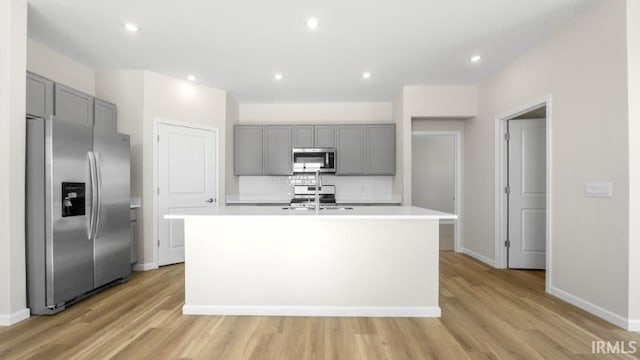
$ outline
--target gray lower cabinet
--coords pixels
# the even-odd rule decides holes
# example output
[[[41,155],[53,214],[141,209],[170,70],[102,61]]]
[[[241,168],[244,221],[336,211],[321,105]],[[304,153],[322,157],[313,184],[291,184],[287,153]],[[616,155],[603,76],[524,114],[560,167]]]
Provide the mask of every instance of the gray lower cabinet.
[[[290,175],[292,172],[292,126],[277,126],[263,126],[263,175]]]
[[[337,125],[335,128],[335,138],[337,164],[336,175],[360,175],[364,174],[365,166],[365,129],[364,125]]]
[[[314,125],[293,125],[293,147],[298,148],[303,148],[314,147]]]
[[[262,155],[263,149],[263,127],[259,125],[236,125],[234,128],[234,175],[262,175],[263,165],[263,159]]]
[[[116,131],[117,127],[117,110],[116,105],[109,103],[99,99],[94,99],[94,126],[98,128]]]
[[[365,125],[366,135],[365,169],[364,170],[365,174],[374,175],[395,175],[395,125],[391,124],[382,124],[380,125]]]
[[[324,148],[335,148],[335,126],[331,125],[315,125],[314,128],[314,146]]]
[[[54,82],[45,78],[29,72],[27,72],[26,85],[26,114],[35,117],[47,117],[54,114]]]
[[[94,103],[94,98],[91,96],[66,86],[55,83],[55,114],[56,118],[65,121],[93,125],[93,119],[94,113],[93,109]]]

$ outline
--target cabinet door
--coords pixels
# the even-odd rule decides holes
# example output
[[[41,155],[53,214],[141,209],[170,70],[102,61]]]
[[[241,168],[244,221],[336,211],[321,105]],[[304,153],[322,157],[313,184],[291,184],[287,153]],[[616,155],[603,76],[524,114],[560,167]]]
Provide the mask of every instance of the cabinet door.
[[[330,125],[320,125],[314,127],[314,137],[315,135],[314,141],[315,147],[330,148],[335,148],[335,137],[334,126]]]
[[[386,124],[382,125],[366,125],[366,152],[365,156],[366,160],[365,173],[375,175],[391,175],[395,174],[395,125]]]
[[[94,126],[98,128],[107,129],[111,130],[116,131],[117,127],[117,110],[116,105],[103,101],[99,99],[95,99],[94,104]]]
[[[234,175],[262,175],[262,157],[263,145],[262,126],[246,125],[236,125],[234,128]]]
[[[314,127],[311,125],[307,126],[293,126],[293,147],[298,148],[314,147]]]
[[[93,125],[93,106],[94,102],[93,97],[73,89],[60,84],[55,84],[55,113],[56,119],[69,122]]]
[[[365,144],[365,129],[364,125],[345,125],[343,126],[335,126],[336,136],[337,169],[336,173],[339,175],[360,175],[364,174],[365,156],[364,158]]]
[[[54,83],[49,80],[32,73],[27,72],[26,87],[26,114],[38,117],[47,117],[54,114]]]
[[[292,130],[291,126],[263,126],[263,175],[290,175],[292,172]]]

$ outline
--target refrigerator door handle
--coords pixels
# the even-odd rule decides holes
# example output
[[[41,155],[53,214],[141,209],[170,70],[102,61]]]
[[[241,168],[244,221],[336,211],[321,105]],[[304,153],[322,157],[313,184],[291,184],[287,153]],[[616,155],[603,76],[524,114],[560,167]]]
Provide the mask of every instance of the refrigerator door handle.
[[[88,152],[88,156],[90,168],[91,196],[91,212],[89,226],[88,239],[91,240],[93,239],[95,228],[96,226],[98,198],[98,192],[97,171],[95,154],[92,151]]]
[[[100,231],[100,219],[102,204],[102,178],[100,160],[100,156],[98,153],[94,153],[96,167],[96,177],[97,199],[96,208],[97,208],[95,225],[94,238],[96,238]]]

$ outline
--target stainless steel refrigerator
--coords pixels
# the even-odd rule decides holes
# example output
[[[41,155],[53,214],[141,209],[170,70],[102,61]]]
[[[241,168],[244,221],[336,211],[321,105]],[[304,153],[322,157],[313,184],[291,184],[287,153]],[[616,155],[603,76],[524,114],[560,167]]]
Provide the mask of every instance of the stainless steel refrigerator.
[[[128,280],[131,274],[129,217],[130,197],[130,143],[128,135],[52,117],[50,118],[27,118],[27,210],[27,268],[28,304],[32,314],[54,314],[63,310],[69,304],[85,297],[111,284]]]

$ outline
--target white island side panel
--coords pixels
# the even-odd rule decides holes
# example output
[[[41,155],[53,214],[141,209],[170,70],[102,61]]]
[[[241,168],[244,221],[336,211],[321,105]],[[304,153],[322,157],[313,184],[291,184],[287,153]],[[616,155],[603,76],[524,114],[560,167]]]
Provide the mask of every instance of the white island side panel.
[[[234,315],[365,316],[439,317],[438,294],[438,219],[395,218],[311,217],[297,218],[292,221],[291,217],[194,216],[185,218],[185,305],[182,311],[186,314]]]

